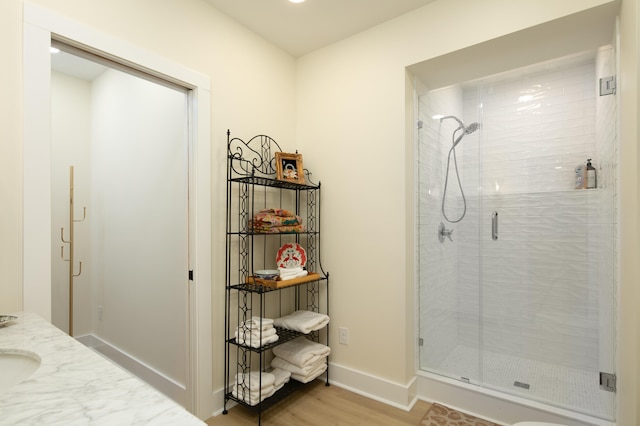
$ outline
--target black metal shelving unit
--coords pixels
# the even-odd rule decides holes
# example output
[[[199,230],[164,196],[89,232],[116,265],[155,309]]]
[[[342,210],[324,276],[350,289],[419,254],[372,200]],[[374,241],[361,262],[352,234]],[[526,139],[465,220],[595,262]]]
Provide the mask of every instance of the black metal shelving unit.
[[[262,411],[305,385],[292,380],[273,395],[254,405],[245,402],[245,398],[234,396],[232,391],[237,374],[246,374],[252,371],[267,371],[272,348],[304,334],[281,328],[275,328],[279,338],[277,342],[256,348],[237,342],[234,334],[237,326],[253,317],[279,317],[301,309],[329,314],[329,273],[323,269],[320,258],[320,218],[321,184],[312,182],[310,172],[304,168],[304,184],[276,179],[275,152],[282,152],[275,140],[265,135],[258,135],[247,141],[232,137],[228,130],[227,137],[226,264],[225,331],[225,380],[224,415],[231,401],[258,411],[258,424],[260,424]],[[282,244],[296,242],[305,248],[307,257],[306,270],[317,274],[294,285],[275,287],[257,284],[252,280],[253,272],[260,269],[274,269],[277,250]],[[255,213],[264,208],[279,208],[289,210],[302,218],[307,229],[302,232],[269,234],[253,232],[249,223]],[[324,329],[313,332],[305,336],[314,341],[329,345],[328,324]],[[329,386],[328,357],[324,383]]]

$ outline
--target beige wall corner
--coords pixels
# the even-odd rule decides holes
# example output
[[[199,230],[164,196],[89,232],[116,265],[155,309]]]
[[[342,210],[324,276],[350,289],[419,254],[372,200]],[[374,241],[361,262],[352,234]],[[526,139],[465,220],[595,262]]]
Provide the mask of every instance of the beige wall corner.
[[[18,0],[7,0],[0,2],[0,47],[4,54],[3,65],[0,69],[0,138],[0,194],[2,207],[0,209],[0,313],[16,312],[22,309],[22,194],[20,185],[22,173],[22,125],[22,110],[20,106],[22,98],[22,2]]]

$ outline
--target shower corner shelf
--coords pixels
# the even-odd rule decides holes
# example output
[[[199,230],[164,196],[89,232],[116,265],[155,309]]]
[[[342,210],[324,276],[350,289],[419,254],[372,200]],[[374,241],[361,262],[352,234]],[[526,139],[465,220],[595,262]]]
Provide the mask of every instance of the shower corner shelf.
[[[234,394],[235,379],[237,374],[247,374],[253,371],[263,372],[268,370],[267,356],[273,348],[303,335],[314,341],[329,345],[329,326],[306,335],[299,332],[276,327],[278,341],[255,348],[238,342],[235,336],[236,326],[254,317],[283,316],[297,310],[306,310],[329,315],[329,273],[323,270],[320,258],[320,220],[321,184],[312,182],[309,170],[304,170],[304,183],[276,180],[275,152],[281,152],[279,145],[270,136],[258,135],[247,141],[232,137],[228,130],[227,135],[226,265],[225,282],[225,367],[224,414],[227,414],[227,402],[233,402],[258,411],[258,425],[263,411],[305,385],[292,379],[281,389],[262,401],[261,390],[256,403],[246,401],[246,397]],[[264,280],[256,278],[253,272],[260,269],[274,269],[277,250],[283,243],[298,243],[304,247],[307,255],[306,268],[309,272],[307,276],[286,280]],[[303,232],[287,233],[257,233],[250,229],[249,222],[258,211],[268,208],[277,208],[287,210],[302,218],[306,228]],[[326,362],[325,385],[329,385],[328,357]]]

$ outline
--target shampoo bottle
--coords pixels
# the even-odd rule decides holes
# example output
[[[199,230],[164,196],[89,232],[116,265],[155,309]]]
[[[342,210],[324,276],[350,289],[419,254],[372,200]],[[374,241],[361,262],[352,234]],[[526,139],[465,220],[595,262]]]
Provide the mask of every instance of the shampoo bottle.
[[[597,173],[596,169],[592,166],[591,162],[591,158],[587,160],[586,169],[586,188],[588,189],[592,189],[597,187]]]

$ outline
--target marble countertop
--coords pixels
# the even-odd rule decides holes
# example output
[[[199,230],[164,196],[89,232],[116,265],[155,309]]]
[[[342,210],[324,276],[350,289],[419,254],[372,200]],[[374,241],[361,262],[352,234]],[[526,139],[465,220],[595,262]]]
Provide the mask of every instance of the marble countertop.
[[[20,349],[37,353],[41,359],[41,365],[28,379],[0,394],[0,425],[187,425],[201,425],[205,424],[176,403],[139,379],[86,347],[37,315],[28,313],[17,313],[18,319],[0,328],[0,349]]]

